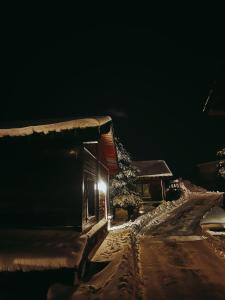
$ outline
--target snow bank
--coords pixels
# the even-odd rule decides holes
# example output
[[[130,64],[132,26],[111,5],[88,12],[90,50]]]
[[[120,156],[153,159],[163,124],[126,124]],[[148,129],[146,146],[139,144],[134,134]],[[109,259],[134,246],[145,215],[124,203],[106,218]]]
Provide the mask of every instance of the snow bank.
[[[177,200],[173,201],[164,201],[157,207],[146,214],[142,215],[137,219],[134,222],[130,221],[121,225],[111,227],[111,230],[115,230],[129,228],[135,232],[142,235],[152,227],[164,222],[170,216],[173,211],[180,207],[188,201],[192,201],[194,199],[202,200],[203,202],[207,197],[207,199],[212,196],[217,196],[213,205],[217,205],[221,202],[220,197],[221,199],[221,193],[209,192],[192,192],[186,187],[182,185],[183,192],[182,196]]]
[[[94,293],[97,299],[106,300],[104,299],[116,300],[120,298],[127,299],[136,299],[136,295],[137,291],[136,287],[137,285],[137,279],[135,267],[133,259],[133,252],[131,246],[126,246],[123,250],[123,252],[117,254],[114,258],[112,262],[103,270],[97,274],[90,280],[88,285],[81,286],[71,299],[73,300],[80,299],[81,292],[87,294]]]
[[[93,299],[106,300],[104,299],[117,300],[120,298],[132,300],[138,298],[139,288],[139,277],[137,276],[137,272],[135,260],[135,255],[132,243],[132,238],[130,234],[130,230],[117,230],[119,231],[109,233],[109,237],[107,237],[100,249],[93,259],[95,262],[99,262],[108,260],[109,264],[101,271],[93,276],[87,283],[82,283],[77,289],[60,285],[56,285],[52,286],[48,293],[48,300],[60,300]]]
[[[192,194],[188,191],[185,191],[185,192],[181,198],[175,201],[162,201],[162,203],[157,207],[153,210],[142,216],[141,216],[133,222],[130,221],[121,225],[115,226],[110,229],[113,230],[124,229],[130,227],[137,233],[142,234],[144,233],[144,230],[148,230],[151,226],[154,226],[159,224],[163,222],[167,218],[169,217],[170,213],[182,205],[187,201],[190,200],[190,195]]]

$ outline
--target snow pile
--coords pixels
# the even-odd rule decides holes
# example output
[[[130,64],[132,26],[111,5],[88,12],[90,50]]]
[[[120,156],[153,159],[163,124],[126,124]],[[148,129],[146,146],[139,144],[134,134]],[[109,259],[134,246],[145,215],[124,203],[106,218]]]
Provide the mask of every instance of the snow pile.
[[[159,224],[164,222],[170,215],[174,210],[181,206],[190,199],[190,195],[187,191],[181,198],[175,201],[163,201],[161,205],[157,207],[155,211],[150,212],[150,215],[152,212],[153,216],[149,217],[148,219],[146,218],[145,217],[143,221],[138,222],[138,228],[139,234],[143,234],[147,231],[153,226],[159,225]]]
[[[143,234],[144,231],[147,230],[152,226],[158,225],[159,224],[166,220],[165,219],[169,217],[170,213],[176,209],[190,199],[190,195],[192,194],[187,191],[186,191],[181,198],[175,201],[162,201],[162,203],[157,207],[153,210],[144,215],[139,217],[138,219],[133,222],[130,221],[121,225],[115,226],[110,229],[113,230],[131,227],[134,232],[138,233]]]

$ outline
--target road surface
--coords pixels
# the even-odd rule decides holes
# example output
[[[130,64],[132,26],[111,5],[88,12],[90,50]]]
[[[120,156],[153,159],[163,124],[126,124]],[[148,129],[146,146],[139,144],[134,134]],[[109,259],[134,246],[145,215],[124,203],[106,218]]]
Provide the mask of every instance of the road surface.
[[[200,194],[180,207],[171,214],[164,223],[149,229],[148,227],[142,229],[139,241],[140,274],[142,279],[143,299],[155,300],[168,299],[166,300],[187,299],[191,300],[225,299],[225,261],[218,257],[209,246],[208,242],[202,237],[199,225],[200,220],[204,213],[212,207],[220,196],[216,194]]]

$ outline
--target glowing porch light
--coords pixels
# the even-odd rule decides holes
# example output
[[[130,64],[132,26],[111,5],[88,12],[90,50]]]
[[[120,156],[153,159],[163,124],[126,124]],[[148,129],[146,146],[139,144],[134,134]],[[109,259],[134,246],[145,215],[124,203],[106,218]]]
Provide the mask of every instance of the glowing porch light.
[[[101,192],[106,193],[107,189],[107,185],[106,184],[103,180],[99,180],[98,185],[98,190]]]

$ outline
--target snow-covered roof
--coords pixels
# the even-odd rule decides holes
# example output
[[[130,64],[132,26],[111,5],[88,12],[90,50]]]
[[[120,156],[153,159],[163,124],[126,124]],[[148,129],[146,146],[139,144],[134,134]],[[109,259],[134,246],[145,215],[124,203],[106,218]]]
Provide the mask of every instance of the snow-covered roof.
[[[18,126],[11,128],[0,128],[0,137],[4,137],[9,136],[11,137],[20,136],[32,135],[34,133],[42,133],[47,134],[50,132],[60,132],[64,130],[79,129],[91,128],[96,127],[100,127],[112,121],[111,117],[107,116],[102,116],[100,117],[82,118],[65,121],[54,121],[53,123],[45,122],[37,122],[40,124],[37,124],[33,125],[32,122],[26,126],[21,126],[23,127]]]
[[[112,120],[110,116],[97,116],[99,117],[80,118],[64,121],[57,120],[55,121],[45,121],[33,122],[27,123],[22,126],[20,125],[9,128],[9,127],[0,128],[0,138],[9,137],[19,137],[28,136],[34,134],[47,134],[55,132],[57,133],[70,130],[83,129],[96,128],[96,130],[99,134],[100,142],[102,145],[102,158],[105,162],[109,170],[110,174],[117,172],[118,166],[117,159],[117,155],[114,140],[112,125]],[[101,130],[104,125],[109,125],[108,130]]]
[[[40,229],[36,228],[30,229],[0,229],[0,272],[9,271],[23,271],[46,270],[63,268],[78,269],[84,255],[90,247],[94,247],[93,243],[93,237],[108,223],[104,218],[96,224],[85,234],[67,228],[59,229],[50,229],[44,228]]]
[[[146,178],[165,177],[170,177],[174,175],[172,173],[168,166],[164,160],[149,160],[147,161],[133,161],[134,166],[136,166],[139,170],[140,171],[138,176],[142,178]]]
[[[44,270],[63,268],[78,268],[79,265],[83,256],[84,250],[87,244],[88,237],[75,231],[63,229],[54,230],[46,229],[0,229],[0,271],[21,271]]]

